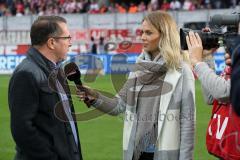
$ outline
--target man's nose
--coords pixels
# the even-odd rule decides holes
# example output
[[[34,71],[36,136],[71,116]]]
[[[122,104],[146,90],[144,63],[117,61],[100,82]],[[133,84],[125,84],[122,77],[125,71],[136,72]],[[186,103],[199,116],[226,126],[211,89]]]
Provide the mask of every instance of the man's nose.
[[[68,46],[71,47],[72,45],[72,41],[70,39],[69,44]]]

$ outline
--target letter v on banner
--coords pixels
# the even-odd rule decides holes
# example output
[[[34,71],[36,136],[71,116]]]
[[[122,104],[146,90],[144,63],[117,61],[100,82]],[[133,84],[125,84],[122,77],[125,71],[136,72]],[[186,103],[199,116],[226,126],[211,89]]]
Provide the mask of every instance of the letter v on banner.
[[[225,117],[223,122],[221,125],[221,115],[215,114],[214,113],[213,119],[216,119],[217,117],[217,128],[216,133],[217,131],[216,135],[216,139],[220,139],[219,140],[221,139],[224,132],[227,126],[228,120],[230,118],[226,117]],[[211,127],[212,126],[212,122],[208,129],[208,133],[211,137],[213,135]],[[215,120],[214,122],[216,122]]]
[[[216,139],[221,139],[224,132],[227,126],[228,120],[230,118],[226,117],[225,117],[223,122],[221,127],[220,121],[221,123],[220,117],[221,119],[221,115],[218,115],[217,131],[216,135]]]
[[[212,131],[211,127],[213,122],[212,121],[208,128],[208,133],[211,137],[213,135],[212,132]],[[214,120],[217,116],[217,114],[214,114],[213,118]]]

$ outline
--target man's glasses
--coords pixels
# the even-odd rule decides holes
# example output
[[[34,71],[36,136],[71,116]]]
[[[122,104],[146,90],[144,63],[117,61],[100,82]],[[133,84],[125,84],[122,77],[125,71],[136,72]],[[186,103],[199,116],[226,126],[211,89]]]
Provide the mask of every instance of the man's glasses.
[[[70,35],[68,36],[57,36],[51,38],[58,39],[66,39],[71,40],[72,37]]]

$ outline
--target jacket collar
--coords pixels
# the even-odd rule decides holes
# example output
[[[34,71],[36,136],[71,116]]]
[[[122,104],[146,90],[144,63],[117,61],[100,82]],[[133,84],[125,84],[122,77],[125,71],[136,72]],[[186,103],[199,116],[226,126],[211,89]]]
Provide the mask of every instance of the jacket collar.
[[[28,50],[27,55],[27,57],[34,61],[48,76],[55,68],[56,70],[56,65],[41,54],[36,48],[32,47]]]

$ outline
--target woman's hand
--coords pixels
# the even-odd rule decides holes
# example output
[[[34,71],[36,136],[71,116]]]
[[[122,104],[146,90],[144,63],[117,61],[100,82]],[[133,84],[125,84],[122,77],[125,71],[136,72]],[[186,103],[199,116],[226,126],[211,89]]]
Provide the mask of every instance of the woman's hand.
[[[89,108],[91,104],[92,105],[97,99],[99,95],[97,94],[99,93],[90,88],[86,86],[82,86],[79,90],[77,87],[76,92],[78,96],[81,101],[84,101],[85,105],[86,103]]]
[[[189,54],[191,62],[193,66],[197,63],[202,61],[203,54],[203,50],[202,41],[199,35],[197,34],[199,33],[195,33],[192,31],[190,31],[188,36],[186,36],[186,38]]]

